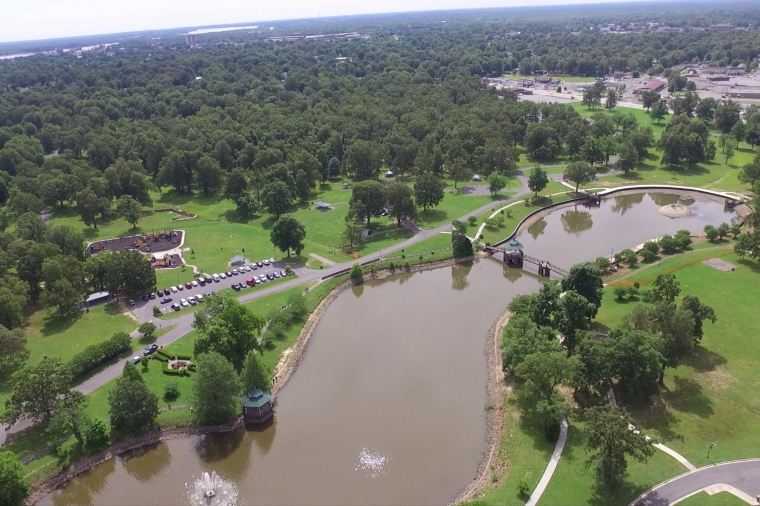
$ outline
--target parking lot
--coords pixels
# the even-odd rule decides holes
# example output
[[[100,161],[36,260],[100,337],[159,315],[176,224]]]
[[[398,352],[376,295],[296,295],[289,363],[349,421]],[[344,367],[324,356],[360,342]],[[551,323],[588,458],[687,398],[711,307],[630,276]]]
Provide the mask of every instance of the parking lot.
[[[185,308],[202,304],[208,296],[212,296],[218,291],[230,288],[236,291],[243,292],[253,290],[260,286],[265,286],[278,278],[294,276],[294,273],[287,274],[284,266],[276,264],[271,258],[254,263],[250,263],[230,269],[224,272],[212,273],[204,273],[191,282],[170,287],[158,287],[158,291],[144,296],[131,302],[131,309],[148,319],[152,317],[152,308],[158,305],[163,315]]]

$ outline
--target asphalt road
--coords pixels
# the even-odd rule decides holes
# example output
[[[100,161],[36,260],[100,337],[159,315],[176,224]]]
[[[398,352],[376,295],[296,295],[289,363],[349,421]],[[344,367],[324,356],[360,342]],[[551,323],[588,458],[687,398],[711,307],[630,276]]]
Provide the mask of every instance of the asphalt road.
[[[631,506],[662,506],[669,505],[691,494],[717,484],[725,484],[733,487],[755,499],[760,495],[760,459],[748,459],[748,460],[725,462],[699,468],[658,485],[643,494],[633,502]]]

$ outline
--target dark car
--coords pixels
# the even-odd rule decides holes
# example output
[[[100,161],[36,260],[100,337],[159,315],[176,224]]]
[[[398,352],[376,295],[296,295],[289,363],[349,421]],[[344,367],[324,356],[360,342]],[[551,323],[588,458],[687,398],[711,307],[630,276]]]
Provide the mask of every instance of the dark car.
[[[198,280],[198,284],[201,286],[205,286],[206,282],[204,278],[199,278]]]
[[[148,299],[154,300],[152,299],[156,299],[156,294],[154,293],[150,293],[148,297],[150,298]]]
[[[267,273],[267,279],[272,280],[274,279],[274,277],[272,273]]]
[[[240,286],[239,288],[238,284],[234,284],[231,286],[233,290],[238,291],[240,291]]]
[[[185,288],[190,289],[191,289],[193,285],[192,286],[192,282],[188,282],[184,284]]]
[[[176,303],[174,303],[169,307],[175,311],[179,311],[181,308],[180,304]]]
[[[142,355],[147,356],[157,351],[159,346],[155,343],[145,347],[145,348]]]
[[[164,304],[172,302],[173,299],[168,297],[166,298],[161,299],[161,303]]]
[[[168,288],[163,290],[163,294],[166,296],[170,296],[171,294],[171,290]]]

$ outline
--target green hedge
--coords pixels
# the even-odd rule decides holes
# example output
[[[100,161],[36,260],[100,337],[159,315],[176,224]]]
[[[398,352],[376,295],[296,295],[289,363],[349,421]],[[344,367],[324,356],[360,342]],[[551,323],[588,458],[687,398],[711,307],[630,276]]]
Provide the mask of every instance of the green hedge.
[[[131,351],[131,339],[127,333],[120,332],[115,334],[109,339],[103,342],[89,346],[79,353],[69,362],[68,367],[72,380],[76,380],[84,376],[89,373],[94,369],[108,361],[120,355]]]

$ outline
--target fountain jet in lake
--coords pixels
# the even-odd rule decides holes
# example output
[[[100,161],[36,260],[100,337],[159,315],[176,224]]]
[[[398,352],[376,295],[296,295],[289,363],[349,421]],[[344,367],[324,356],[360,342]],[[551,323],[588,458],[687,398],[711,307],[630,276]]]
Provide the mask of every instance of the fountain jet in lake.
[[[186,484],[188,498],[192,506],[235,506],[237,502],[238,491],[234,484],[219,477],[214,470],[212,473],[204,472],[201,477],[197,479],[191,484]]]

